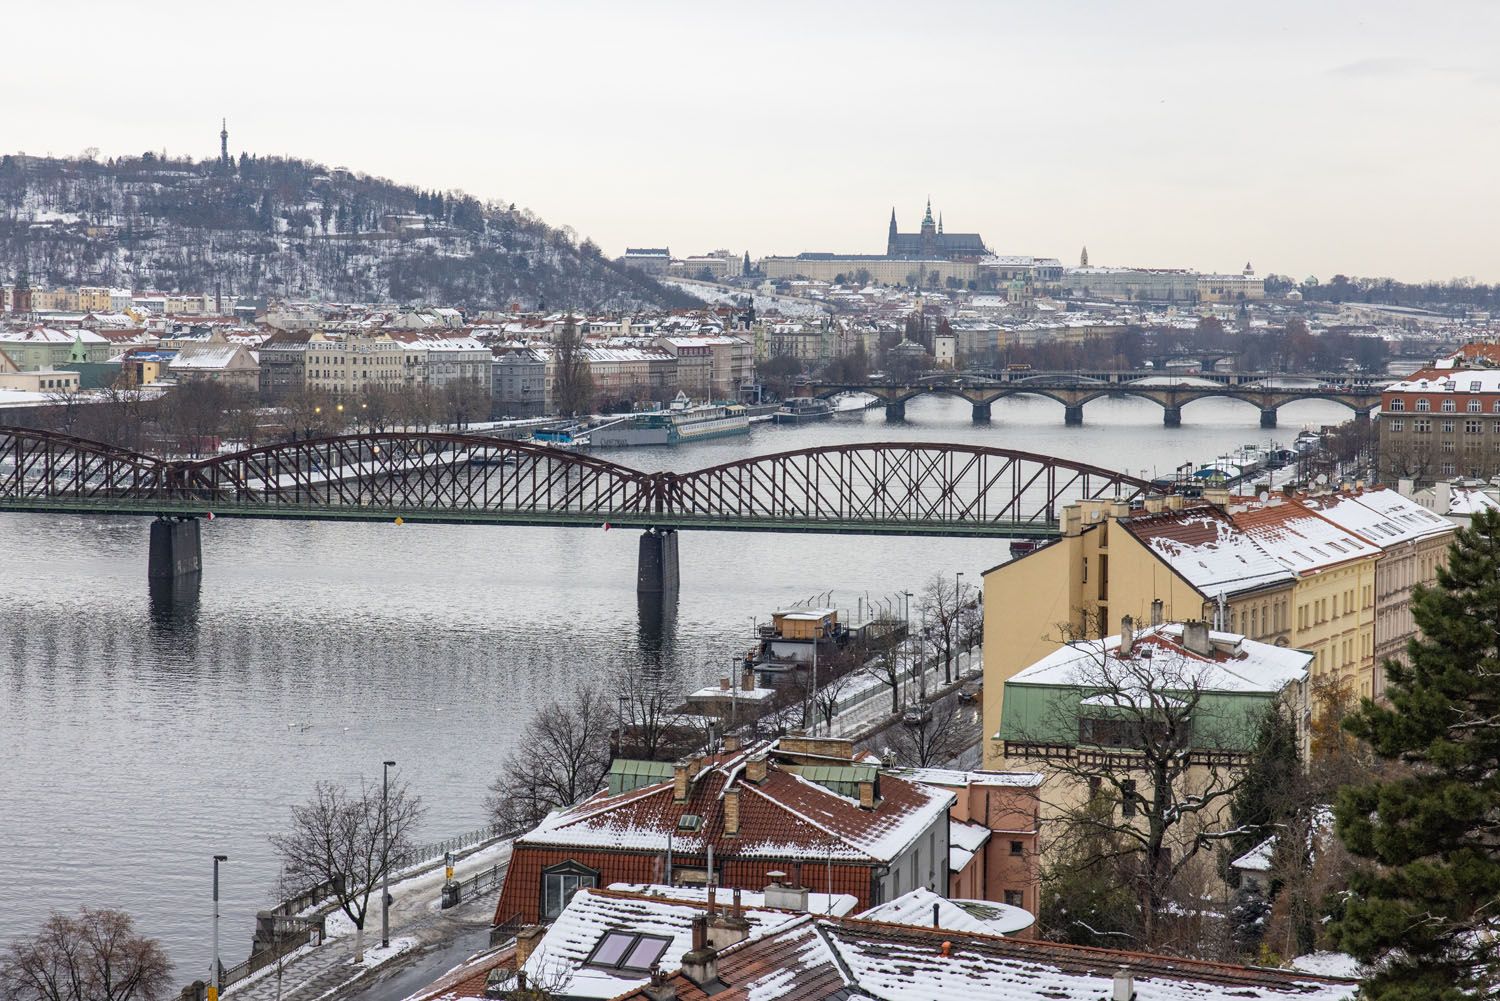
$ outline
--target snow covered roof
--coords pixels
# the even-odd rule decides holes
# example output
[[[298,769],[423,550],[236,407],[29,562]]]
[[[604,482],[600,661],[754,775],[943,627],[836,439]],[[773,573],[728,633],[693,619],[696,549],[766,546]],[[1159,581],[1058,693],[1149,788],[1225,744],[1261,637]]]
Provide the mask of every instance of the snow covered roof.
[[[933,768],[906,768],[894,770],[894,774],[925,784],[951,787],[990,786],[1034,788],[1041,786],[1044,777],[1041,772],[964,770]]]
[[[706,911],[706,890],[703,902],[660,894],[649,895],[587,888],[578,890],[549,928],[525,964],[528,980],[537,983],[556,983],[566,978],[568,998],[612,998],[649,980],[649,969],[633,969],[588,962],[601,942],[610,931],[668,939],[656,960],[662,970],[670,972],[680,966],[682,956],[692,949],[692,921]],[[783,928],[804,917],[800,912],[767,909],[745,905],[742,894],[743,916],[750,926],[749,933],[751,940]],[[721,891],[718,902],[729,905],[731,895]]]
[[[835,860],[866,864],[892,862],[945,815],[955,798],[951,792],[889,776],[879,776],[879,794],[873,809],[861,808],[858,802],[783,768],[773,758],[761,782],[748,781],[744,768],[754,750],[711,757],[690,783],[686,802],[675,802],[672,779],[613,795],[603,791],[577,805],[554,813],[516,841],[518,845],[579,847],[656,852],[666,851],[669,837],[677,850],[687,854],[704,853],[711,844],[721,857]],[[724,797],[731,790],[739,794],[739,834],[724,835]],[[680,819],[687,814],[700,818],[694,829],[682,829]]]
[[[242,346],[233,344],[206,344],[183,347],[169,365],[172,370],[222,370],[234,363],[238,355],[245,350]]]
[[[1277,838],[1273,835],[1260,843],[1230,863],[1231,867],[1240,870],[1262,872],[1269,872],[1272,865],[1272,860]]]
[[[1291,572],[1259,547],[1224,514],[1212,506],[1204,505],[1123,519],[1120,524],[1180,576],[1206,597],[1216,598],[1289,583],[1295,578]]]
[[[1450,487],[1448,514],[1471,515],[1484,510],[1500,509],[1500,502],[1484,490],[1475,488]]]
[[[607,888],[617,892],[707,905],[708,887],[652,884],[613,883]],[[820,892],[808,891],[807,913],[823,915],[843,916],[852,913],[858,905],[858,899],[852,895],[836,893],[831,895]],[[741,889],[739,897],[741,907],[747,909],[766,909],[765,893]],[[720,886],[716,892],[716,906],[722,909],[732,904],[734,891]]]
[[[1242,966],[995,936],[947,928],[936,929],[853,918],[820,918],[808,916],[770,933],[720,951],[716,962],[721,988],[712,992],[715,1001],[827,1001],[859,999],[886,1001],[1094,1001],[1113,996],[1113,977],[1123,967],[1134,977],[1137,998],[1152,1001],[1355,1001],[1358,982],[1302,972]],[[679,971],[666,980],[679,1001],[701,1001],[710,996]],[[623,998],[642,1001],[649,997],[640,987]]]
[[[962,872],[973,858],[989,839],[992,833],[990,829],[984,826],[950,819],[950,832],[949,863],[950,873],[956,874]]]
[[[1455,368],[1441,373],[1418,373],[1407,379],[1387,386],[1384,392],[1391,393],[1433,394],[1452,393],[1500,393],[1500,369],[1459,369]]]
[[[1146,628],[1134,635],[1129,658],[1139,671],[1158,672],[1164,683],[1180,680],[1185,673],[1195,671],[1198,691],[1209,692],[1275,694],[1291,682],[1304,680],[1314,655],[1309,652],[1255,641],[1234,633],[1209,631],[1209,639],[1213,652],[1209,657],[1195,653],[1182,646],[1183,624],[1170,623]],[[1121,637],[1116,633],[1099,640],[1078,641],[1064,645],[1005,681],[1007,685],[1027,685],[1098,688],[1098,680],[1111,662],[1119,662]]]
[[[1030,927],[1036,921],[1033,915],[1022,908],[992,902],[945,898],[924,887],[918,887],[909,892],[857,915],[861,919],[896,924],[964,931],[987,935],[1011,935]]]
[[[1379,489],[1352,493],[1336,493],[1302,499],[1302,503],[1335,524],[1383,547],[1452,532],[1454,528],[1452,523],[1391,489]]]
[[[1315,573],[1351,561],[1380,556],[1380,548],[1358,534],[1335,523],[1298,502],[1290,500],[1273,501],[1233,513],[1233,522],[1263,550],[1287,568],[1297,574]]]

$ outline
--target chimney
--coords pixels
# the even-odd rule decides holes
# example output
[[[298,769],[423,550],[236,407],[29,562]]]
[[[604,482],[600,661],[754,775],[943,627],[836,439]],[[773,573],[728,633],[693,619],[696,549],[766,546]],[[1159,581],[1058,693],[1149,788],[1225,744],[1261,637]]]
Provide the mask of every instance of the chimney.
[[[537,924],[524,926],[517,932],[515,950],[515,964],[518,969],[524,967],[528,959],[545,934],[546,926]]]
[[[747,692],[752,691],[756,688],[755,677],[755,672],[752,667],[747,665],[742,669],[741,676],[741,690]]]
[[[1136,997],[1134,979],[1128,967],[1120,967],[1113,977],[1111,1001],[1135,1001]]]
[[[723,828],[725,835],[734,836],[739,835],[740,821],[740,795],[738,789],[732,788],[725,791],[723,797]]]
[[[1131,657],[1133,648],[1134,632],[1134,625],[1132,616],[1127,615],[1122,617],[1119,642],[1117,650],[1117,656],[1122,659]]]
[[[757,785],[763,783],[767,776],[767,759],[764,753],[751,758],[745,763],[744,776],[746,780]]]
[[[653,1001],[676,1001],[677,995],[675,985],[669,982],[666,974],[661,971],[658,967],[654,966],[650,972],[650,979],[643,989],[647,997]]]
[[[858,791],[859,805],[861,809],[870,810],[875,809],[878,790],[876,779],[871,781],[863,781],[858,784]]]
[[[727,692],[732,689],[732,679],[727,677],[720,678],[720,690]]]
[[[688,759],[678,760],[674,765],[674,802],[680,804],[687,802],[691,781],[694,775],[694,763]]]
[[[741,747],[741,741],[738,736],[730,735],[725,735],[722,740],[722,744],[723,750],[730,753],[734,753],[739,751]]]
[[[709,888],[709,920],[706,933],[708,944],[713,948],[720,951],[748,938],[750,927],[748,921],[740,914],[737,904],[733,910],[726,909],[717,913],[714,908],[714,888]],[[740,893],[737,888],[734,892],[736,901]]]
[[[1182,644],[1189,652],[1201,656],[1211,656],[1212,650],[1207,622],[1200,620],[1190,620],[1183,623],[1182,628]]]
[[[785,881],[786,873],[779,871],[771,871],[766,874],[773,880],[764,890],[764,903],[767,908],[805,912],[808,906],[809,891],[805,887],[788,885]]]
[[[1166,497],[1166,506],[1169,511],[1178,511],[1183,509],[1185,499],[1183,495],[1179,494],[1171,494]]]
[[[722,987],[717,977],[717,951],[708,941],[708,919],[706,915],[700,915],[693,920],[692,929],[692,950],[682,956],[679,972],[706,994],[714,994]]]

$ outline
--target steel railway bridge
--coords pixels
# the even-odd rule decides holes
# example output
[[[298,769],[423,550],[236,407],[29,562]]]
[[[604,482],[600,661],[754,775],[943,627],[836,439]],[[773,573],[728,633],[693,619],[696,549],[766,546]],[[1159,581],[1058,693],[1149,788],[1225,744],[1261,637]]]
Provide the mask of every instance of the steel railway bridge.
[[[149,576],[166,579],[200,572],[199,518],[204,516],[620,527],[643,528],[637,586],[644,593],[676,587],[676,531],[690,529],[946,536],[1045,537],[1056,533],[1060,508],[1079,499],[1133,500],[1151,489],[1142,479],[1086,464],[1008,449],[956,444],[897,442],[827,446],[754,457],[687,472],[644,472],[598,458],[527,442],[449,433],[367,433],[276,444],[197,460],[164,460],[111,445],[47,431],[0,427],[0,510],[153,516]]]
[[[883,402],[888,420],[904,420],[906,402],[920,395],[946,395],[962,398],[972,405],[974,422],[989,422],[994,401],[1017,395],[1042,395],[1063,405],[1066,425],[1082,425],[1084,405],[1105,396],[1133,396],[1156,402],[1163,410],[1163,423],[1170,427],[1181,426],[1183,406],[1203,398],[1227,398],[1243,401],[1258,409],[1261,428],[1276,428],[1278,408],[1290,402],[1313,399],[1333,401],[1351,409],[1356,420],[1366,420],[1381,403],[1383,381],[1347,375],[1290,376],[1238,373],[1211,373],[1183,378],[1150,370],[1137,372],[1070,373],[1021,371],[1012,372],[945,374],[899,384],[887,382],[810,384],[806,392],[825,398],[851,392],[871,394]],[[1315,385],[1290,385],[1285,383],[1299,379],[1317,380]]]

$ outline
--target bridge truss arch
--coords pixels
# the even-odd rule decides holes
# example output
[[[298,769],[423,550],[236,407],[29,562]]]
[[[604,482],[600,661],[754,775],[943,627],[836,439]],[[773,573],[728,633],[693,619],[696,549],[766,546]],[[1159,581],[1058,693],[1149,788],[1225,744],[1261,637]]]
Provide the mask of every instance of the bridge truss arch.
[[[165,461],[65,435],[0,428],[0,509],[170,515],[216,514],[261,517],[466,521],[544,525],[598,525],[776,531],[1012,536],[1053,534],[1063,506],[1081,499],[1133,500],[1151,490],[1146,481],[1104,468],[1026,452],[967,444],[896,442],[822,446],[748,458],[688,472],[643,472],[613,462],[543,445],[450,433],[369,433],[282,443],[196,460]]]

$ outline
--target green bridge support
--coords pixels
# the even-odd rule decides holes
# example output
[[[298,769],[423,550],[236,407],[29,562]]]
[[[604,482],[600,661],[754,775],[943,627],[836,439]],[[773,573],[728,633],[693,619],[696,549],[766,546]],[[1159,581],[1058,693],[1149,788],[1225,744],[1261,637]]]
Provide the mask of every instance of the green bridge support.
[[[162,516],[151,523],[148,568],[148,578],[155,581],[174,581],[201,573],[202,563],[200,521],[194,517],[169,518]]]

